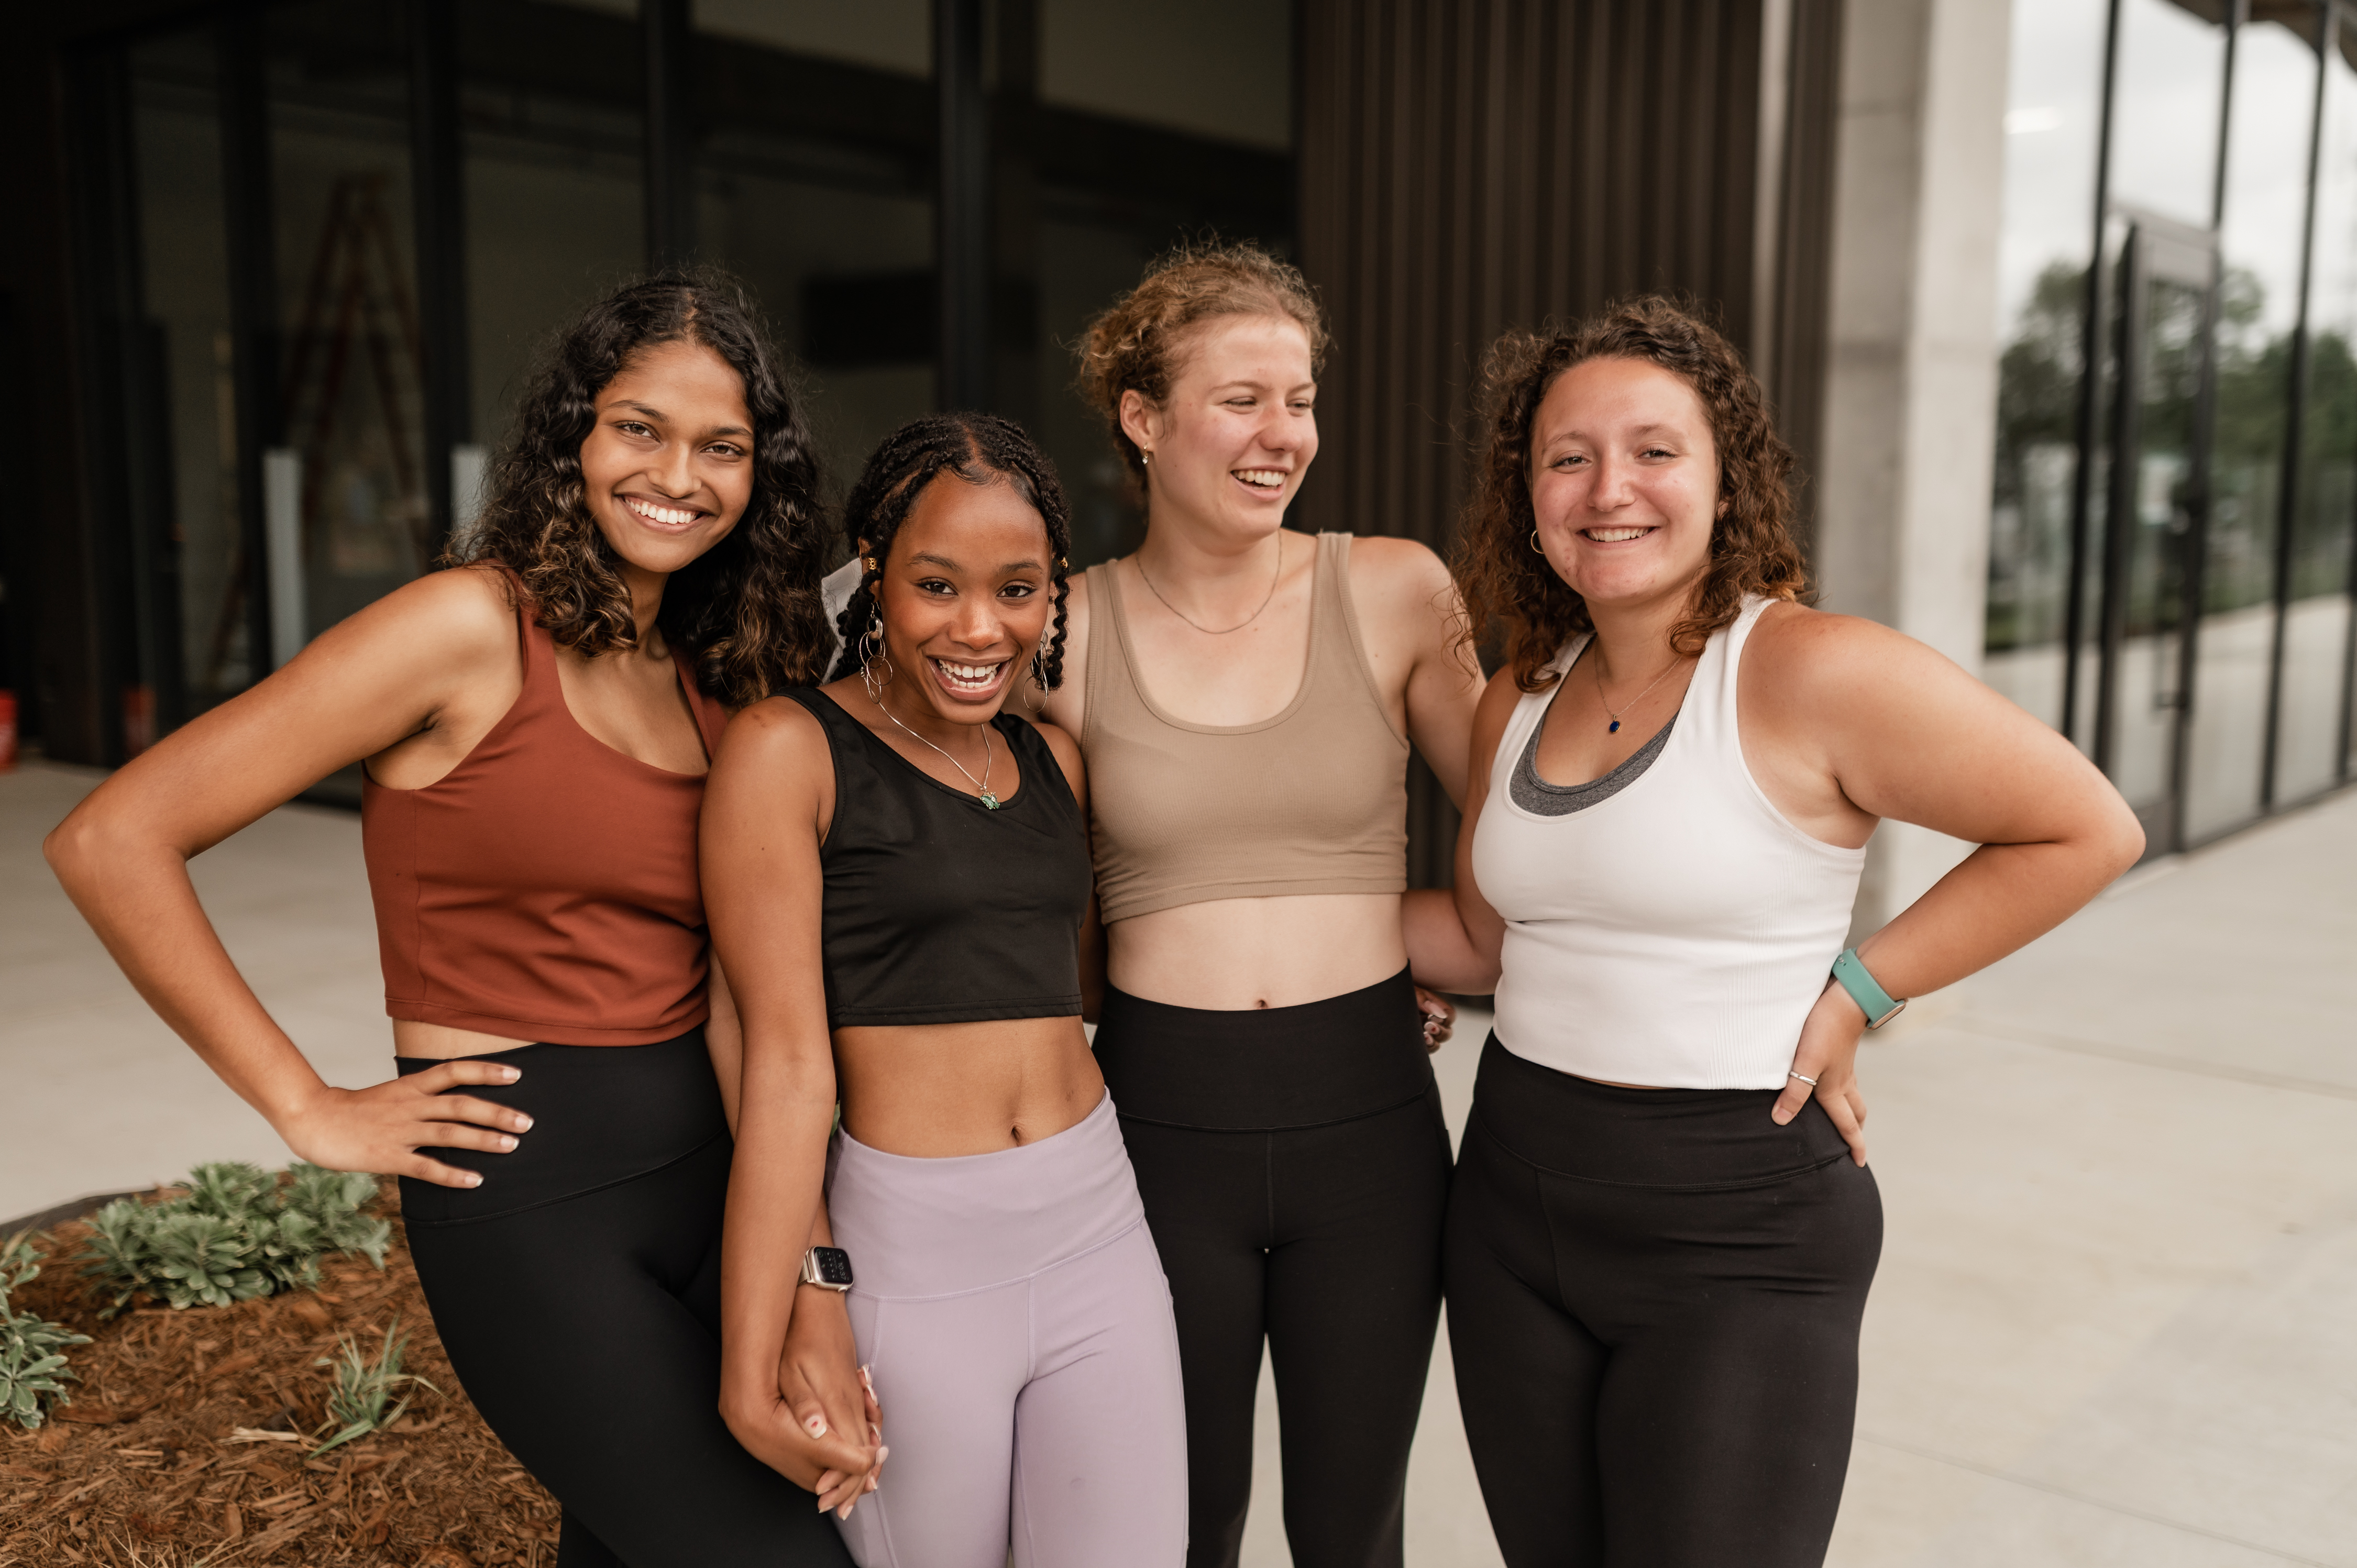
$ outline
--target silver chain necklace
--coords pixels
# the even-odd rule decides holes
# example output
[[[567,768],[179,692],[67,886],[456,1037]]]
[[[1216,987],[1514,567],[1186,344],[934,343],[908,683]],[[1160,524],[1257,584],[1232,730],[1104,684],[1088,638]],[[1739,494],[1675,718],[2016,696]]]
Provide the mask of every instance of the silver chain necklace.
[[[985,759],[985,773],[979,780],[947,751],[899,721],[880,695],[870,693],[878,707],[895,726],[944,757],[977,789],[979,801],[989,811],[1000,809],[1001,801],[988,788],[995,753],[989,743],[989,724],[981,726]]]
[[[1261,605],[1246,620],[1228,628],[1215,629],[1204,627],[1181,611],[1164,596],[1146,574],[1140,556],[1132,557],[1141,578],[1162,605],[1197,630],[1207,635],[1222,636],[1243,629],[1254,622],[1267,607],[1281,579],[1283,567],[1283,534],[1281,531],[1277,537],[1277,565],[1269,588]]]

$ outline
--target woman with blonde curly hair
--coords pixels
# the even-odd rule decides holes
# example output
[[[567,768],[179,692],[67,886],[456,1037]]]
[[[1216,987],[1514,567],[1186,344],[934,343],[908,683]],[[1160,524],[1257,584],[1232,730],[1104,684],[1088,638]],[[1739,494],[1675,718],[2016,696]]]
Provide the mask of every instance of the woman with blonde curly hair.
[[[1854,1419],[1859,1319],[1880,1246],[1881,1208],[1866,1157],[1855,1058],[1862,1032],[2060,923],[2138,856],[2142,833],[2119,795],[2070,744],[1924,646],[1876,624],[1805,608],[1787,482],[1793,463],[1735,349],[1688,310],[1644,297],[1555,336],[1509,335],[1491,356],[1491,415],[1456,568],[1477,631],[1501,624],[1507,660],[1481,698],[1453,894],[1417,896],[1410,938],[1418,975],[1497,997],[1451,1199],[1446,1257],[1451,1340],[1463,1415],[1498,1541],[1512,1568],[1799,1568],[1822,1562],[1839,1502]],[[1844,949],[1867,838],[1884,817],[1922,824],[1982,846],[1888,927]]]
[[[1066,681],[1045,699],[1046,716],[1081,739],[1092,779],[1090,815],[1110,975],[1095,1044],[1173,1295],[1186,1388],[1191,1564],[1235,1563],[1251,1488],[1254,1405],[1265,1342],[1281,1402],[1286,1528],[1296,1563],[1355,1568],[1401,1562],[1403,1485],[1437,1316],[1448,1148],[1426,1052],[1446,1024],[1425,1010],[1407,972],[1400,917],[1405,880],[1405,772],[1413,743],[1454,797],[1460,789],[1479,673],[1452,634],[1459,613],[1444,566],[1427,548],[1405,540],[1293,532],[1284,522],[1319,447],[1314,404],[1327,337],[1317,302],[1296,270],[1252,246],[1190,247],[1168,257],[1092,324],[1082,347],[1081,385],[1146,499],[1147,535],[1133,556],[1094,567],[1071,586]]]
[[[178,731],[102,785],[48,839],[50,864],[145,997],[301,1157],[329,1168],[399,1175],[409,1245],[451,1364],[495,1433],[563,1504],[562,1568],[846,1563],[842,1541],[812,1504],[846,1509],[869,1487],[879,1455],[841,1300],[804,1289],[769,1401],[729,1428],[719,1412],[721,1229],[738,1082],[739,1037],[722,977],[710,968],[697,863],[698,810],[726,711],[817,676],[829,644],[815,585],[825,541],[810,442],[782,365],[742,293],[721,278],[674,273],[619,289],[565,329],[522,406],[480,525],[452,563],[325,631],[281,671]],[[321,778],[357,762],[365,769],[361,839],[376,909],[398,1077],[358,1090],[327,1085],[237,972],[198,902],[185,863]]]

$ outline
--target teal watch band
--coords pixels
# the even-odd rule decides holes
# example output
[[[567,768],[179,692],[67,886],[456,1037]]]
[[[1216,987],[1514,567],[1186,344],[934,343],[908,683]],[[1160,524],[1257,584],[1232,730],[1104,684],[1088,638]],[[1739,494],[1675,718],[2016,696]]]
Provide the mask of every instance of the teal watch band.
[[[1839,955],[1832,966],[1832,976],[1841,983],[1865,1013],[1868,1030],[1878,1028],[1906,1008],[1907,1001],[1890,997],[1862,963],[1855,949],[1846,949]]]

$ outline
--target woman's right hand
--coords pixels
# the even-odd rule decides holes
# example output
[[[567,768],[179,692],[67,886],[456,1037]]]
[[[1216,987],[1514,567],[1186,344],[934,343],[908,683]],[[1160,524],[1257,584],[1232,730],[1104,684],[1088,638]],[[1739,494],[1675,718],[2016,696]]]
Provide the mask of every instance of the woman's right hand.
[[[888,1451],[883,1444],[880,1407],[866,1369],[857,1364],[857,1351],[843,1295],[807,1285],[798,1292],[798,1302],[790,1325],[779,1372],[779,1392],[813,1438],[838,1431],[862,1436],[875,1445],[875,1466],[865,1473],[825,1472],[815,1486],[822,1505],[847,1520],[854,1502],[878,1485],[882,1463]]]
[[[533,1122],[522,1112],[469,1096],[443,1094],[441,1090],[469,1084],[511,1084],[521,1077],[520,1069],[502,1064],[461,1058],[359,1090],[320,1085],[296,1112],[283,1118],[277,1130],[297,1157],[328,1169],[409,1176],[448,1187],[479,1187],[481,1176],[427,1157],[419,1152],[424,1147],[458,1148],[506,1154]]]

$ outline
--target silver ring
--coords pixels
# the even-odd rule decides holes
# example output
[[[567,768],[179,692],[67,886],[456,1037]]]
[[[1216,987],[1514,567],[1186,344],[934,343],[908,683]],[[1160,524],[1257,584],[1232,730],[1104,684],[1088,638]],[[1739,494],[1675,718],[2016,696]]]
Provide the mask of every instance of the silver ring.
[[[1797,1079],[1813,1088],[1817,1086],[1818,1079],[1800,1074],[1795,1070],[1788,1070],[1788,1078]]]

